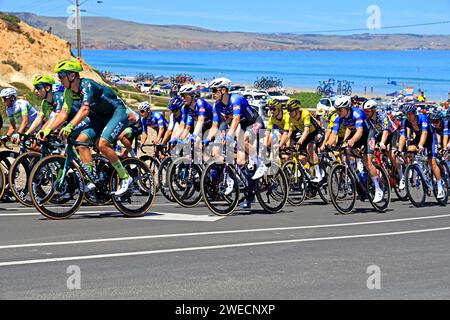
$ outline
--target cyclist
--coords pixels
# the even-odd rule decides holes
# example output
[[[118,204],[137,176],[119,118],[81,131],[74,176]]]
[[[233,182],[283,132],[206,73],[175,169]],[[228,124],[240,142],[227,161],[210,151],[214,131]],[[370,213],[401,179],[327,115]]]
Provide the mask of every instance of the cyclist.
[[[226,131],[223,141],[225,143],[233,141],[235,137],[239,140],[241,129],[245,130],[244,138],[245,152],[239,150],[238,155],[238,162],[241,166],[245,164],[245,153],[250,156],[249,166],[253,167],[255,164],[257,168],[255,174],[248,180],[257,180],[266,174],[267,168],[258,157],[256,148],[251,144],[250,140],[251,132],[258,133],[260,129],[264,129],[264,122],[255,109],[251,107],[246,99],[237,94],[230,94],[230,90],[232,85],[231,80],[224,78],[218,78],[211,81],[209,88],[213,91],[213,96],[216,101],[215,106],[217,112],[223,119],[222,125],[219,127],[221,131]],[[254,187],[252,183],[248,191],[245,198],[241,205],[242,208],[247,209],[251,208],[251,202],[254,201]],[[226,193],[233,191],[233,180],[227,181]]]
[[[368,118],[371,122],[373,126],[377,131],[377,137],[378,135],[379,145],[381,150],[386,150],[388,145],[392,145],[393,138],[393,134],[397,131],[398,127],[385,112],[381,110],[377,102],[373,100],[369,100],[364,103],[363,108]]]
[[[36,77],[33,81],[33,85],[36,91],[38,96],[42,99],[41,108],[36,118],[24,135],[29,135],[31,134],[40,128],[44,129],[48,126],[49,122],[54,116],[58,105],[63,103],[64,98],[63,96],[63,92],[59,91],[55,92],[52,91],[53,85],[56,83],[53,77],[44,75]]]
[[[54,71],[57,73],[60,80],[66,89],[64,97],[66,105],[71,106],[74,94],[81,98],[81,108],[67,126],[61,129],[60,134],[64,137],[69,137],[75,128],[79,125],[90,115],[90,120],[89,127],[78,136],[77,141],[87,143],[90,141],[97,144],[102,155],[106,156],[118,174],[121,181],[119,189],[115,193],[116,196],[121,196],[125,194],[133,181],[133,179],[124,167],[113,148],[123,130],[128,126],[128,116],[125,105],[113,90],[90,79],[80,77],[80,72],[84,71],[79,61],[66,60],[57,64]],[[81,159],[88,167],[93,168],[93,162],[90,148],[81,145],[78,150]]]
[[[279,148],[282,149],[286,145],[288,145],[289,141],[290,119],[290,115],[288,111],[282,109],[283,106],[280,100],[272,99],[268,101],[267,106],[269,110],[270,114],[267,127],[266,134],[266,139],[265,144],[268,148],[272,143],[272,133],[276,130],[282,135],[280,141]]]
[[[170,100],[168,107],[172,114],[171,114],[168,127],[162,142],[165,145],[170,139],[170,143],[173,144],[178,142],[179,138],[184,130],[180,129],[180,125],[183,119],[183,108],[185,108],[185,104],[183,100],[180,96],[176,96]]]
[[[211,141],[213,136],[218,132],[219,124],[219,116],[216,110],[216,108],[207,103],[203,98],[198,98],[198,92],[193,84],[189,84],[181,87],[179,93],[182,98],[185,105],[183,109],[183,114],[180,126],[184,131],[181,136],[182,139],[189,137],[190,141],[197,142],[204,137],[205,133],[209,132],[208,137],[205,137],[205,141]]]
[[[371,123],[377,132],[376,140],[382,152],[389,150],[388,155],[395,168],[399,175],[400,181],[403,181],[404,174],[399,160],[396,153],[398,146],[399,130],[400,124],[396,122],[394,116],[390,117],[375,100],[368,100],[363,105],[363,109],[366,113]]]
[[[431,124],[434,128],[436,130],[437,138],[438,149],[446,149],[448,144],[450,132],[449,121],[447,117],[444,118],[442,112],[438,111],[433,113],[429,116],[429,118]]]
[[[29,126],[34,122],[38,115],[38,113],[36,110],[28,101],[17,98],[17,91],[13,88],[5,88],[0,92],[0,96],[4,106],[5,104],[7,115],[10,121],[10,124],[5,136],[1,139],[6,142],[12,138],[13,142],[18,142],[20,139],[20,135],[24,134]]]
[[[327,114],[328,124],[327,128],[326,129],[324,141],[319,149],[320,151],[324,151],[327,145],[341,145],[344,141],[346,134],[347,129],[343,126],[340,127],[337,137],[333,137],[338,140],[336,141],[331,141],[332,133],[333,129],[335,125],[335,121],[338,116],[337,112],[335,107],[330,107],[330,108]]]
[[[302,105],[300,100],[292,98],[286,104],[290,117],[290,126],[288,135],[288,139],[292,139],[295,145],[297,150],[303,151],[307,151],[309,159],[311,162],[311,169],[315,170],[315,178],[311,181],[317,183],[322,181],[324,177],[324,174],[319,166],[319,161],[317,153],[317,146],[323,142],[324,136],[323,130],[308,110],[302,109]],[[306,166],[307,160],[305,157],[301,157],[301,163]]]
[[[132,108],[127,107],[127,111],[129,123],[128,127],[125,129],[119,137],[119,141],[123,144],[124,148],[125,148],[120,155],[120,157],[126,157],[129,155],[134,158],[137,157],[136,151],[134,150],[132,145],[135,140],[142,134],[142,128],[139,114],[131,109]]]
[[[341,126],[345,127],[349,130],[350,134],[346,139],[347,147],[357,149],[364,147],[363,161],[375,186],[375,196],[373,202],[376,203],[380,203],[383,199],[384,194],[380,187],[377,171],[372,161],[374,156],[376,131],[368,120],[365,112],[357,107],[352,107],[352,102],[350,97],[346,96],[341,96],[336,100],[335,105],[338,116],[335,120],[335,125],[332,134],[331,141],[336,141]],[[332,144],[331,146],[336,146],[336,144]]]
[[[413,104],[405,104],[403,107],[403,111],[406,115],[406,119],[403,119],[400,133],[399,150],[403,150],[406,142],[407,129],[409,129],[412,135],[414,132],[414,137],[408,146],[408,150],[413,152],[417,151],[421,152],[426,149],[428,153],[428,160],[436,180],[438,189],[438,194],[437,198],[441,199],[445,198],[445,192],[443,188],[441,173],[436,161],[438,150],[437,137],[435,128],[431,125],[428,116],[422,113],[417,115],[417,107]],[[401,182],[402,188],[406,183],[405,176]]]
[[[162,113],[152,111],[152,106],[147,102],[142,102],[138,108],[141,118],[142,133],[141,142],[141,146],[146,145],[145,144],[148,139],[148,131],[149,127],[157,132],[157,137],[154,143],[156,145],[155,154],[156,158],[160,158],[160,154],[162,147],[162,142],[168,125],[167,121]]]

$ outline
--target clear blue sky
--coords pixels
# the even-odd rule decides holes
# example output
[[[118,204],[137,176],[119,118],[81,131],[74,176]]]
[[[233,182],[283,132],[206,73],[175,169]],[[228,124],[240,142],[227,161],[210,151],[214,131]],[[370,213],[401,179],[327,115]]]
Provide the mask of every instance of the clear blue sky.
[[[83,4],[82,8],[88,11],[83,15],[106,16],[144,23],[165,25],[172,24],[197,26],[220,31],[279,32],[310,32],[314,31],[352,29],[366,28],[366,22],[370,15],[366,12],[369,5],[378,5],[381,10],[381,27],[416,24],[450,21],[450,0],[434,0],[430,1],[416,0],[403,1],[379,0],[346,0],[342,1],[328,0],[312,0],[307,1],[289,0],[254,1],[236,0],[217,1],[205,0],[171,0],[167,1],[105,0],[99,5],[96,0],[79,0]],[[0,0],[0,10],[12,12],[32,12],[40,15],[57,16],[68,16],[67,10],[70,0]],[[372,32],[383,33],[450,34],[450,24],[436,25],[395,29],[386,29]],[[370,32],[369,30],[349,32],[329,32],[339,34],[344,34]]]

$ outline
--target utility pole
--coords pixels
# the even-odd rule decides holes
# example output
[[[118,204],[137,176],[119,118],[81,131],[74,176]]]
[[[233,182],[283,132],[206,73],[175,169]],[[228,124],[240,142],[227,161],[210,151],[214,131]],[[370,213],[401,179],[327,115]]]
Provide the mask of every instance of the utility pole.
[[[77,28],[77,41],[78,57],[81,58],[81,24],[80,11],[80,7],[79,0],[76,0],[76,10]]]

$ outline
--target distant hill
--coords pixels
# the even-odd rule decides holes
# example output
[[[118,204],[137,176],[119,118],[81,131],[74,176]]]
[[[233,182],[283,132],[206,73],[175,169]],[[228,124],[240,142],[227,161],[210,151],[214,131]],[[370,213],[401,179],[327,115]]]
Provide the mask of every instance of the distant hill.
[[[362,34],[345,36],[325,35],[269,34],[237,32],[219,32],[191,26],[157,25],[143,24],[104,17],[82,17],[82,37],[83,49],[112,49],[135,50],[236,50],[241,51],[292,50],[450,50],[450,36],[401,34],[387,35]],[[28,13],[12,13],[22,20],[34,27],[47,31],[51,27],[52,33],[71,43],[74,48],[76,47],[76,32],[66,27],[67,17],[51,17],[39,16]]]

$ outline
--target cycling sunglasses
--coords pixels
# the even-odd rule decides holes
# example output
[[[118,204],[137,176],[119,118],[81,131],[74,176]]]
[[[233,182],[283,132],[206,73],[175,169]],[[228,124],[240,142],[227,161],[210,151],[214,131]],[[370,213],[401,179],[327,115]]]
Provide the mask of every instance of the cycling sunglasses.
[[[58,72],[57,75],[60,80],[61,80],[65,77],[66,77],[71,73],[66,71],[60,71],[62,72]]]
[[[40,90],[47,87],[46,86],[45,84],[38,84],[33,87],[37,90]]]

